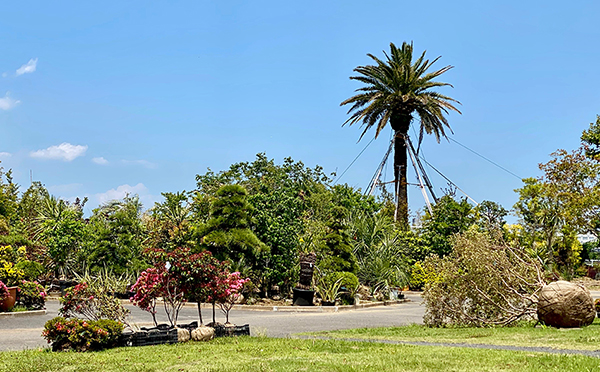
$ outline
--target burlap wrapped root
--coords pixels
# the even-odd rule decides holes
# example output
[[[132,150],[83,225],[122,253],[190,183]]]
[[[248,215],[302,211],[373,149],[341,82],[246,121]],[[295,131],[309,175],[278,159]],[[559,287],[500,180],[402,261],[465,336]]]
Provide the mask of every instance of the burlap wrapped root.
[[[537,311],[538,319],[546,325],[563,328],[568,328],[586,326],[592,323],[596,315],[593,300],[588,290],[583,286],[564,281],[557,281],[544,286],[540,292]]]

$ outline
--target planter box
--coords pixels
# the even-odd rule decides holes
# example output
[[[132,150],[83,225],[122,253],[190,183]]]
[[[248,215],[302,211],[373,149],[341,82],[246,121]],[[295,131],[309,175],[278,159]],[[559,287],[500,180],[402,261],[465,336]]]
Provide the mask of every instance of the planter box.
[[[172,344],[178,342],[178,336],[177,329],[166,324],[162,324],[151,328],[141,327],[139,332],[125,332],[120,336],[119,345],[127,347],[146,346],[164,344]],[[214,327],[215,331],[215,337],[223,337],[246,336],[250,336],[250,329],[249,324],[239,326],[232,326],[228,327],[223,325],[218,325]],[[176,327],[189,330],[190,332],[198,327],[198,322],[193,322],[189,324],[181,324]]]
[[[313,306],[314,291],[310,290],[306,290],[298,288],[294,288],[293,291],[293,305],[296,306]]]
[[[150,328],[142,327],[140,331],[136,332],[124,332],[121,336],[119,342],[120,346],[143,346],[156,345],[168,343],[170,344],[177,343],[178,340],[177,329],[173,328],[165,324],[161,324],[156,327]]]
[[[250,336],[250,329],[249,324],[239,326],[227,326],[221,325],[214,327],[215,331],[215,337],[225,337],[246,336]]]

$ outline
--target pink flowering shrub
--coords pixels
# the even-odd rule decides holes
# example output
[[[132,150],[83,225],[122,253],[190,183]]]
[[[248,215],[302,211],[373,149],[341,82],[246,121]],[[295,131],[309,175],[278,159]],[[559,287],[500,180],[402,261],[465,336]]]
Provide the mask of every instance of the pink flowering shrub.
[[[0,301],[3,301],[9,297],[10,297],[10,294],[8,288],[4,283],[5,282],[0,281]]]
[[[46,322],[42,335],[52,346],[53,351],[61,351],[72,350],[81,352],[86,351],[95,351],[118,346],[119,338],[125,326],[121,323],[113,320],[105,319],[94,321],[88,321],[81,319],[66,319],[62,317],[57,317]]]
[[[39,310],[44,308],[46,295],[45,288],[36,281],[29,281],[23,280],[19,285],[17,296],[17,303],[25,307],[29,310]]]
[[[147,312],[151,313],[155,325],[157,325],[156,314],[156,300],[164,295],[163,287],[164,277],[164,272],[156,268],[149,268],[141,273],[135,284],[131,287],[131,291],[136,293],[130,300],[134,305]]]
[[[222,311],[226,317],[226,324],[229,323],[229,313],[238,298],[239,298],[240,292],[243,288],[244,284],[250,280],[248,279],[242,279],[239,272],[230,273],[224,272],[216,278],[211,287],[213,290],[209,299],[214,303],[218,303]]]
[[[95,288],[90,286],[87,282],[82,282],[74,287],[67,289],[65,295],[60,299],[61,307],[59,310],[59,315],[67,317],[83,317],[94,321],[102,319],[109,319],[125,323],[125,319],[129,313],[129,310],[125,309],[119,300],[110,294],[106,288],[100,287]]]

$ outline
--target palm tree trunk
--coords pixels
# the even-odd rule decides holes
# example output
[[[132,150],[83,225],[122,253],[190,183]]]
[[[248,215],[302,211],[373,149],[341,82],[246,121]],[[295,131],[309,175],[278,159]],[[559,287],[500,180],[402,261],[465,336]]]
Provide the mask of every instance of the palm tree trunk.
[[[402,133],[402,131],[395,131],[394,154],[394,181],[397,203],[395,217],[395,221],[398,222],[406,228],[408,228],[408,205],[407,182],[407,151],[405,138],[406,132]]]

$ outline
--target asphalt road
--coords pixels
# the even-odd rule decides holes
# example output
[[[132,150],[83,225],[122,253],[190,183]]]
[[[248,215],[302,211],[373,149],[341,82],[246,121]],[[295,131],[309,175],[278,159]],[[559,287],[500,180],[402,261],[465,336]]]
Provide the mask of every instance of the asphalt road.
[[[250,324],[252,335],[266,334],[271,337],[288,337],[296,333],[326,330],[333,330],[366,327],[396,326],[417,323],[422,323],[424,309],[421,305],[421,299],[419,293],[406,293],[406,298],[411,301],[396,305],[344,311],[336,313],[255,311],[241,310],[232,310],[230,314],[230,321],[236,324]],[[48,301],[46,304],[47,314],[34,316],[9,318],[0,318],[0,351],[30,349],[48,346],[46,341],[40,336],[46,321],[58,315],[59,301]],[[152,325],[152,319],[150,314],[128,305],[127,308],[131,311],[129,322],[139,326]],[[198,320],[197,308],[193,307],[182,307],[177,323],[183,324]],[[202,309],[202,315],[205,323],[212,321],[212,309]],[[159,323],[168,323],[164,312],[161,308],[157,316]],[[224,315],[217,309],[217,321],[224,322]]]

